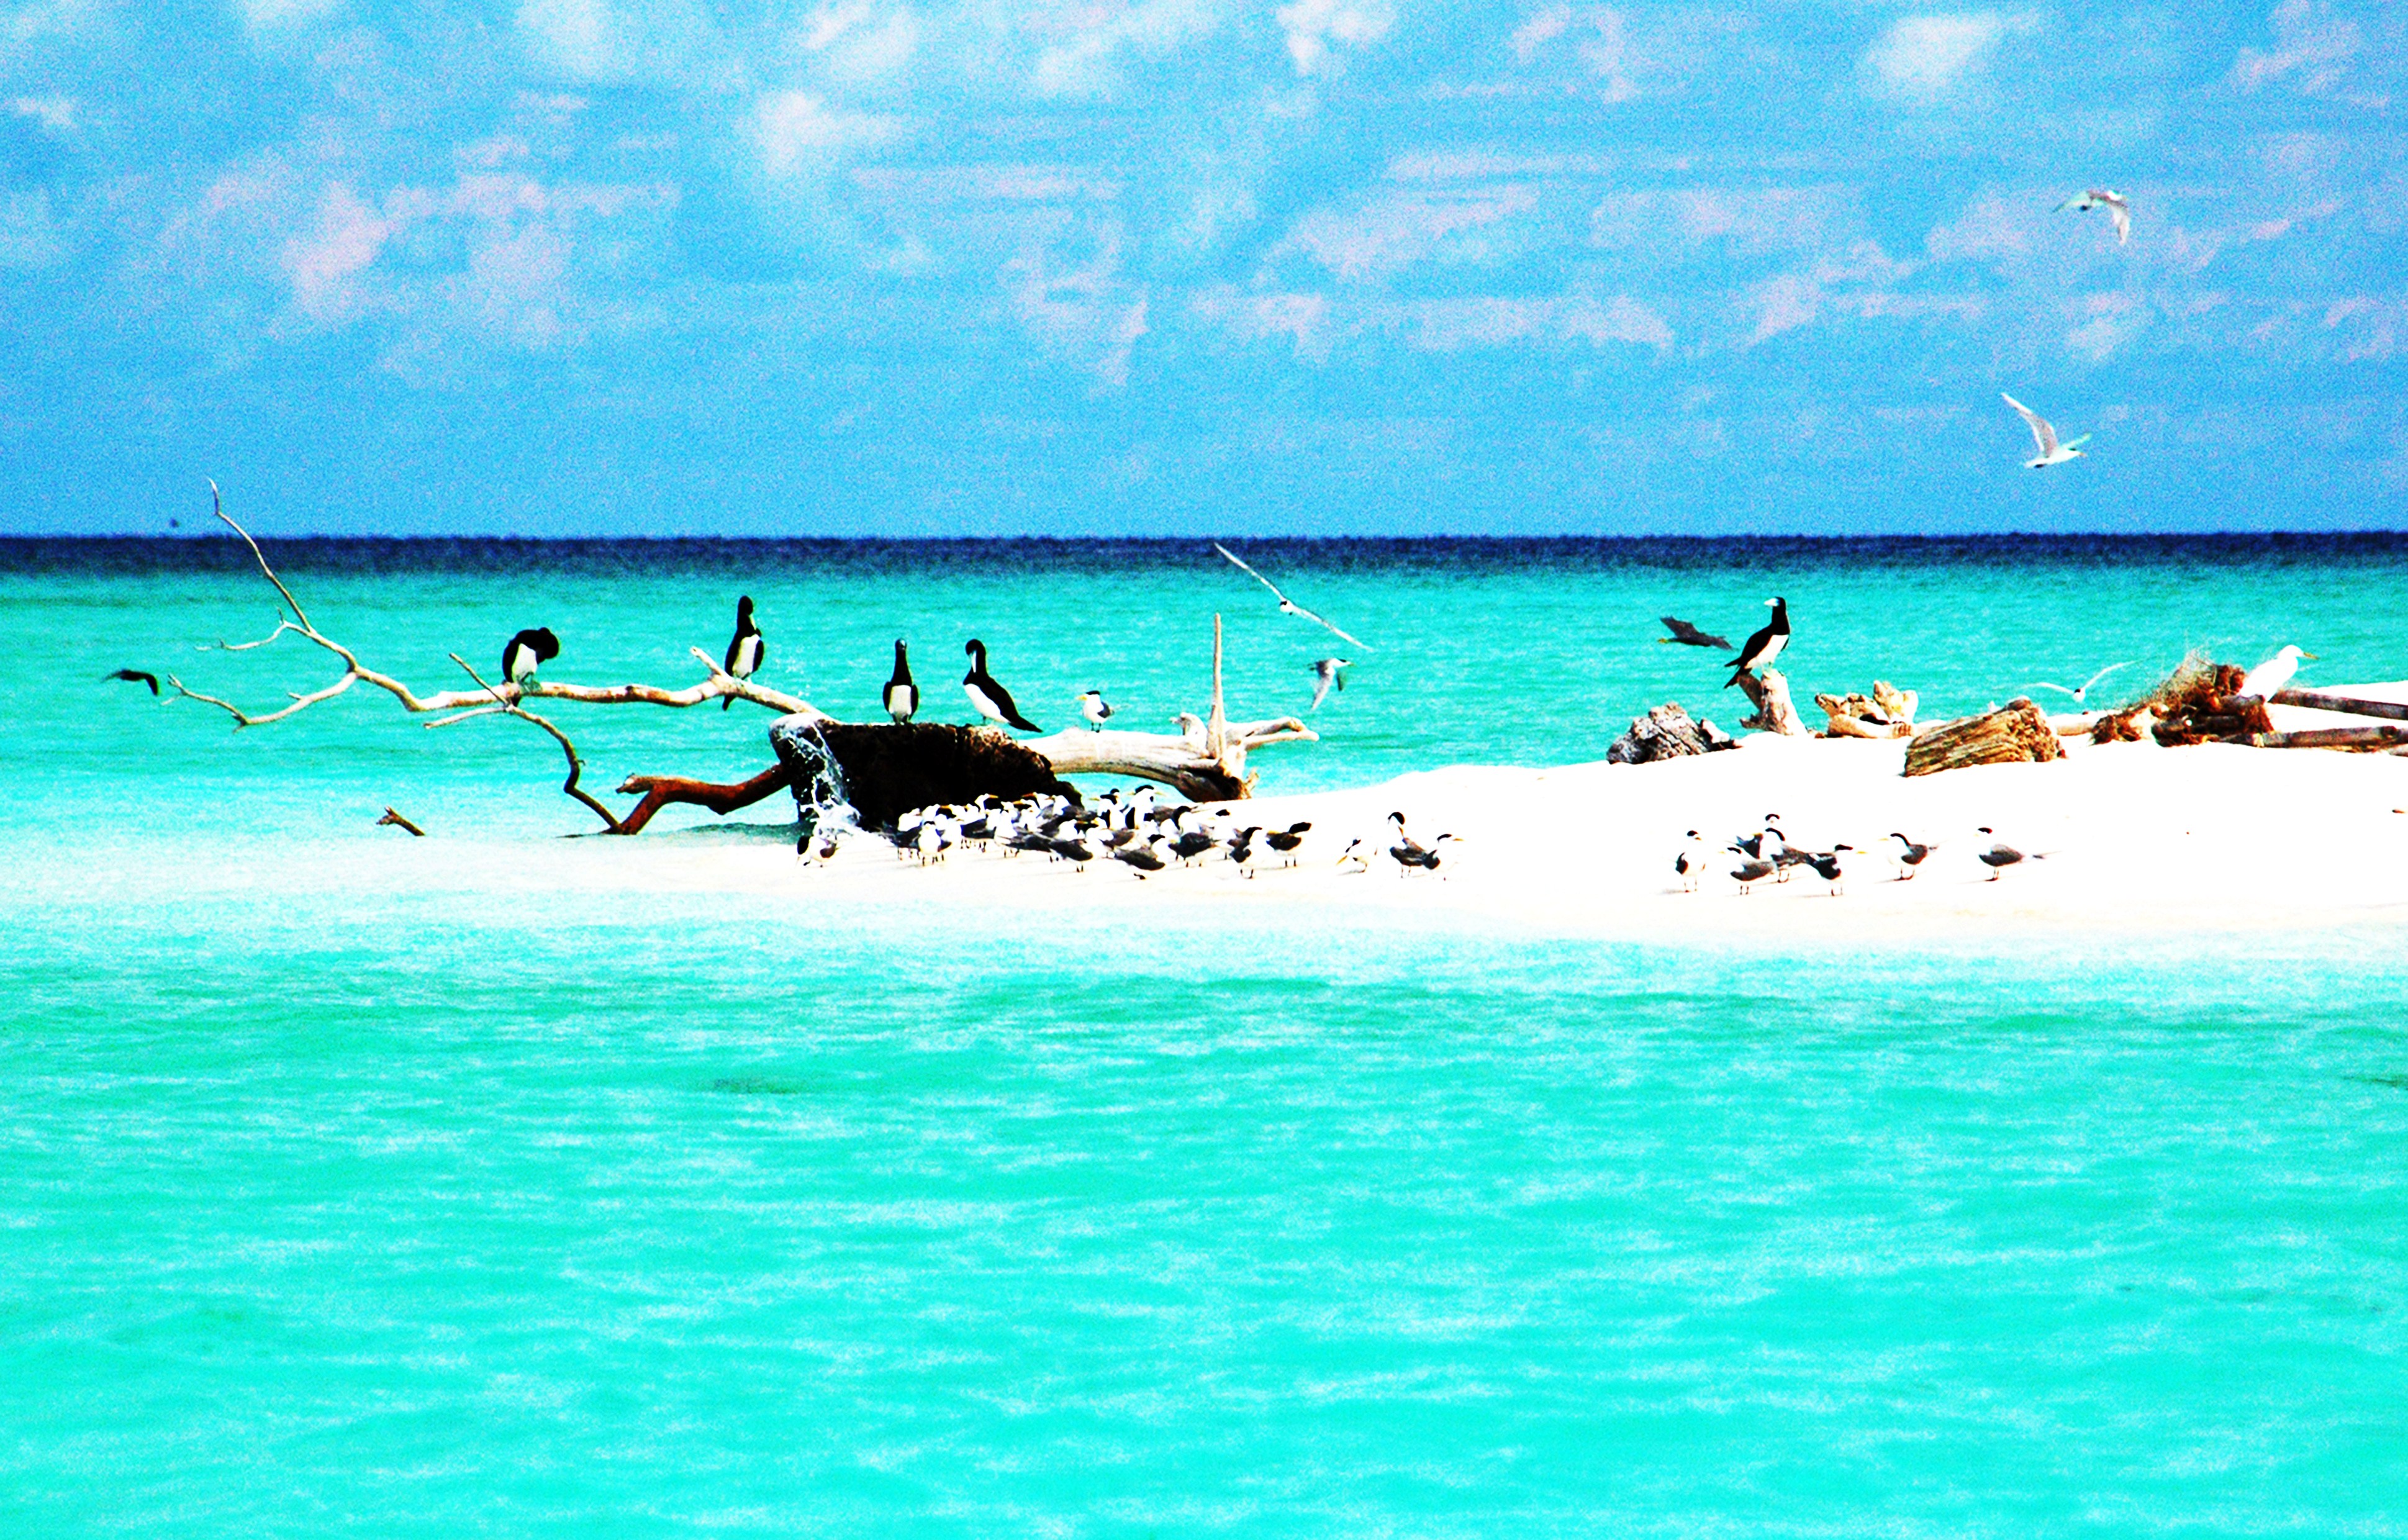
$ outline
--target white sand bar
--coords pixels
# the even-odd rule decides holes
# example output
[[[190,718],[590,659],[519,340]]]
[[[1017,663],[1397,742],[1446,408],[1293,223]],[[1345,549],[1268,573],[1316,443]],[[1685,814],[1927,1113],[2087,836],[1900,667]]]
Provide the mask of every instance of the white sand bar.
[[[716,842],[704,834],[577,843],[629,884],[790,893],[809,900],[921,900],[1038,910],[1104,905],[1122,912],[1308,906],[1331,924],[1458,913],[1543,935],[1872,941],[2016,928],[2102,933],[2408,928],[2408,757],[2324,751],[2067,741],[2068,759],[1903,777],[1904,741],[1788,740],[1756,734],[1733,752],[1638,767],[1593,763],[1545,770],[1462,767],[1412,774],[1364,790],[1261,799],[1230,805],[1242,825],[1313,824],[1297,867],[1249,877],[1218,859],[1141,879],[1128,867],[1100,859],[1084,871],[1038,856],[963,853],[926,869],[899,859],[882,840],[859,839],[824,868],[760,840]],[[1857,847],[1842,896],[1807,870],[1741,896],[1720,848],[1778,812],[1796,844],[1821,851],[1843,841]],[[1424,843],[1454,832],[1440,875],[1403,871],[1385,855],[1392,810]],[[1706,835],[1718,858],[1699,893],[1680,892],[1670,861],[1691,828]],[[1881,851],[1893,829],[1941,848],[1913,881],[1897,881]],[[1977,825],[2035,857],[1990,881]],[[1374,854],[1368,873],[1339,871],[1338,852],[1357,835]],[[2407,683],[2335,688],[2335,693],[2408,701]],[[2348,720],[2277,708],[2278,727]]]

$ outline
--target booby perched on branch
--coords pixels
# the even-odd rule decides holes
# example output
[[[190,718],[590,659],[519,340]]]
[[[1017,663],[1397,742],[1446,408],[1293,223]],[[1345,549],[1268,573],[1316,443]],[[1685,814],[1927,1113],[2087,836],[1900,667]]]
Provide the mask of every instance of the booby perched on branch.
[[[1788,642],[1791,629],[1784,597],[1777,596],[1765,601],[1773,612],[1770,622],[1751,636],[1731,663],[1734,670],[1725,688],[1736,686],[1743,675],[1757,672],[1770,666]]]

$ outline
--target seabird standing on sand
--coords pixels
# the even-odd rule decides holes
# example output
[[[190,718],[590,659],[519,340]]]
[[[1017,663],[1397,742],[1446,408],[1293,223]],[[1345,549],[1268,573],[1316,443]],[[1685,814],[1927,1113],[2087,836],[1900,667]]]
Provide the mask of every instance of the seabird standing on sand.
[[[1704,846],[1698,830],[1692,829],[1686,832],[1686,844],[1676,856],[1673,867],[1684,892],[1696,892],[1703,872]]]
[[[1898,881],[1911,880],[1937,848],[1937,844],[1926,844],[1912,841],[1901,832],[1893,831],[1887,838],[1897,842],[1898,849],[1889,856],[1898,870]]]
[[[1344,686],[1343,670],[1351,666],[1351,660],[1335,657],[1324,657],[1312,666],[1316,681],[1313,697],[1308,711],[1317,709],[1333,688],[1342,692]]]
[[[2046,688],[2069,695],[2078,706],[2085,703],[2088,690],[2108,675],[2123,668],[2131,666],[2128,661],[2110,665],[2097,671],[2080,686],[2071,688],[2046,682],[2035,682],[2034,687]]]
[[[503,676],[507,682],[523,689],[535,681],[538,666],[558,657],[560,650],[558,639],[549,627],[521,629],[506,645],[502,660]]]
[[[1352,840],[1335,864],[1341,869],[1352,863],[1357,873],[1369,871],[1369,858],[1363,852],[1364,841],[1358,837]]]
[[[1099,689],[1091,689],[1076,696],[1082,715],[1096,731],[1102,731],[1106,721],[1114,713],[1113,708],[1108,704]]]
[[[2084,457],[2079,446],[2089,441],[2091,435],[2086,433],[2071,440],[2060,443],[2054,425],[2004,392],[2001,397],[2025,420],[2034,436],[2038,451],[2037,457],[2026,463],[2028,468],[2040,469],[2070,462],[2071,458]]]
[[[1765,601],[1773,612],[1770,621],[1751,636],[1732,662],[1734,671],[1725,688],[1736,686],[1742,676],[1770,667],[1788,642],[1790,628],[1784,599],[1777,596]]]
[[[1282,612],[1300,616],[1321,626],[1352,643],[1370,651],[1369,645],[1328,621],[1293,602],[1271,582],[1219,543],[1214,541],[1214,549],[1231,563],[1253,577],[1277,597]]]
[[[127,668],[121,668],[103,677],[105,681],[121,681],[146,684],[154,697],[160,694],[159,684],[154,674]]]
[[[1991,869],[1990,881],[1997,881],[2004,869],[2027,859],[2023,852],[1997,841],[1988,849],[1977,853],[1977,858]],[[1993,835],[1994,831],[1987,826],[1979,827],[1978,832],[1986,835]]]
[[[1753,858],[1758,858],[1778,866],[1787,844],[1779,826],[1781,815],[1777,813],[1768,813],[1764,817],[1764,827],[1759,833],[1736,840],[1729,848]]]
[[[2121,194],[2112,189],[2087,189],[2083,194],[2068,199],[2057,207],[2058,211],[2087,211],[2102,207],[2109,209],[2118,245],[2125,245],[2128,239],[2131,222],[2128,200]]]
[[[1032,732],[1043,731],[1019,713],[1009,692],[987,672],[986,648],[982,641],[973,638],[966,644],[965,653],[973,659],[971,669],[964,676],[963,686],[974,708],[989,721]]]
[[[1728,874],[1738,885],[1741,896],[1748,896],[1754,884],[1774,873],[1776,869],[1773,864],[1760,859],[1743,859],[1740,866]]]
[[[898,638],[895,643],[895,661],[893,673],[883,691],[883,704],[893,722],[898,725],[909,723],[915,714],[919,702],[919,693],[909,668],[906,642]]]
[[[2296,645],[2286,644],[2274,656],[2264,661],[2248,671],[2238,693],[2242,696],[2255,696],[2265,701],[2289,685],[2301,659],[2315,660],[2316,655],[2307,653]]]
[[[1152,873],[1160,871],[1166,864],[1156,849],[1163,840],[1163,836],[1157,833],[1148,836],[1141,844],[1133,844],[1113,850],[1112,857],[1133,868],[1140,882]]]
[[[1656,639],[1660,643],[1673,643],[1729,651],[1731,644],[1720,636],[1705,632],[1691,623],[1670,615],[1659,617],[1661,624],[1672,634]]]
[[[1829,885],[1831,895],[1837,897],[1842,893],[1844,885],[1844,871],[1841,856],[1842,852],[1853,852],[1853,845],[1836,842],[1830,852],[1807,856],[1805,864],[1811,866]]]
[[[753,620],[753,602],[748,596],[739,596],[735,631],[727,648],[724,660],[724,671],[738,680],[750,680],[766,657],[766,643]],[[723,711],[732,708],[735,696],[723,697]]]
[[[1297,865],[1297,854],[1304,836],[1313,826],[1308,821],[1299,821],[1282,830],[1272,830],[1264,835],[1265,841],[1272,850],[1286,858],[1284,864],[1290,867]]]

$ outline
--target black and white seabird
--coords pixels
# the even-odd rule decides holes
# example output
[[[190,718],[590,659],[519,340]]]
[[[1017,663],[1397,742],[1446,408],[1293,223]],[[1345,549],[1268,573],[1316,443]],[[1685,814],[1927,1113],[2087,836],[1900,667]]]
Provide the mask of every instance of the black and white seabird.
[[[1270,831],[1264,835],[1265,841],[1272,850],[1286,858],[1284,864],[1291,867],[1297,864],[1297,853],[1302,842],[1303,837],[1313,826],[1308,821],[1300,821],[1290,826],[1286,829]]]
[[[1114,714],[1114,710],[1105,699],[1100,689],[1091,689],[1081,693],[1076,697],[1082,715],[1096,731],[1101,731],[1109,718]]]
[[[506,682],[523,688],[534,681],[539,665],[559,656],[560,645],[555,634],[547,627],[521,629],[506,645],[502,661],[503,676]]]
[[[1839,896],[1843,892],[1845,872],[1842,856],[1843,853],[1853,853],[1853,845],[1837,842],[1829,852],[1806,856],[1805,863],[1813,868],[1828,885],[1832,896]]]
[[[1731,848],[1752,858],[1758,858],[1777,867],[1787,845],[1780,828],[1780,813],[1769,812],[1764,817],[1764,828],[1759,833],[1735,840]]]
[[[909,723],[915,714],[919,701],[919,694],[909,669],[906,642],[898,638],[895,643],[895,661],[893,672],[884,689],[883,703],[893,722],[899,725]]]
[[[1751,890],[1753,885],[1774,873],[1776,866],[1760,859],[1743,859],[1738,868],[1728,873],[1738,885],[1741,896],[1746,896]]]
[[[1317,614],[1295,603],[1275,584],[1218,542],[1214,542],[1214,549],[1232,564],[1254,578],[1273,595],[1282,612],[1308,619],[1359,647],[1369,648],[1369,644]]]
[[[1701,880],[1705,851],[1703,842],[1697,829],[1690,829],[1685,834],[1686,844],[1676,856],[1673,867],[1684,892],[1696,892]]]
[[[739,596],[735,631],[726,650],[724,666],[725,672],[739,680],[750,680],[766,657],[766,643],[753,620],[753,602],[748,596]],[[732,708],[735,696],[723,697],[723,711]]]
[[[108,681],[121,681],[145,684],[154,697],[160,694],[158,680],[152,673],[122,667],[103,678]]]
[[[982,640],[973,638],[966,644],[965,653],[972,658],[972,667],[964,677],[963,686],[975,710],[989,721],[1032,732],[1042,732],[1040,728],[1019,713],[1009,692],[988,673],[986,646]]]
[[[1364,853],[1364,841],[1359,837],[1352,840],[1334,864],[1342,869],[1351,864],[1357,872],[1367,872],[1369,869],[1369,857]]]
[[[1659,643],[1673,643],[1728,651],[1731,645],[1725,638],[1702,630],[1691,623],[1670,615],[1659,616],[1660,624],[1672,634],[1656,639]]]
[[[1164,842],[1159,833],[1148,836],[1142,844],[1132,844],[1111,852],[1114,858],[1131,867],[1141,881],[1150,874],[1160,871],[1166,864],[1156,848]]]
[[[1901,832],[1893,831],[1888,838],[1896,843],[1898,848],[1890,857],[1898,869],[1898,881],[1910,880],[1918,873],[1920,868],[1939,846],[1914,842]]]
[[[1734,670],[1725,688],[1736,686],[1742,676],[1770,667],[1789,640],[1790,627],[1784,599],[1777,596],[1765,602],[1773,612],[1770,621],[1748,639],[1732,664]]]
[[[1998,881],[2004,868],[2023,862],[2027,857],[2024,853],[2002,842],[1996,842],[1994,836],[1994,842],[1989,849],[1977,853],[1977,858],[1991,869],[1991,881]],[[1993,830],[1988,826],[1982,826],[1977,832],[1986,835],[1993,835]]]

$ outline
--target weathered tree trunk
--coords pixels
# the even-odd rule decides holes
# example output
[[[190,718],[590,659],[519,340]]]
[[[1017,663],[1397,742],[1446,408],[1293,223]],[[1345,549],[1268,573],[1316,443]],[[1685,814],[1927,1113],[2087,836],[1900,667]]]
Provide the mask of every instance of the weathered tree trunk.
[[[1930,728],[1913,739],[1907,747],[1904,774],[1910,777],[1975,765],[2046,761],[2064,758],[2064,753],[2045,713],[2028,698],[2019,698],[1998,710]]]
[[[638,834],[663,807],[677,804],[703,806],[722,815],[757,802],[792,784],[792,770],[781,762],[741,783],[717,784],[673,776],[632,775],[618,787],[620,794],[642,793],[642,799],[620,823],[614,832],[628,835]]]
[[[2408,727],[2372,726],[2312,729],[2286,732],[2265,732],[2253,735],[2250,742],[2257,747],[2383,750],[2408,741]]]
[[[2351,714],[2408,722],[2408,704],[2370,700],[2315,692],[2295,690],[2278,692],[2270,698],[2272,703]]]
[[[1632,719],[1629,728],[1608,748],[1607,761],[1615,764],[1645,764],[1676,757],[1692,756],[1735,746],[1735,740],[1707,720],[1692,720],[1677,702],[1653,707],[1645,716]]]
[[[1796,711],[1784,675],[1769,668],[1758,674],[1742,672],[1737,683],[1756,708],[1754,714],[1741,722],[1742,727],[1785,736],[1803,737],[1811,736]]]

